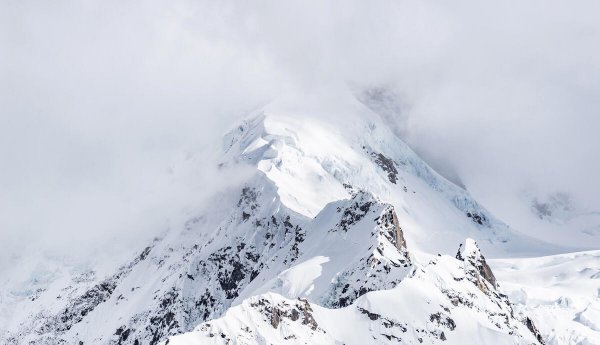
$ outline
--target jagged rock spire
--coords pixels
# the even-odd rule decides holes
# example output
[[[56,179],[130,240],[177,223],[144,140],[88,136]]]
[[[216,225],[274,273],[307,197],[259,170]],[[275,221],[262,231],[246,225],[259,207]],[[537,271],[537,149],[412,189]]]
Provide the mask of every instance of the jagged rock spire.
[[[478,281],[479,276],[483,277],[487,282],[491,284],[494,289],[497,289],[497,284],[496,279],[491,269],[487,263],[479,248],[474,240],[470,238],[466,238],[464,246],[462,243],[459,247],[459,249],[456,255],[457,259],[469,264],[476,269],[476,277]],[[479,287],[483,290],[483,286]]]

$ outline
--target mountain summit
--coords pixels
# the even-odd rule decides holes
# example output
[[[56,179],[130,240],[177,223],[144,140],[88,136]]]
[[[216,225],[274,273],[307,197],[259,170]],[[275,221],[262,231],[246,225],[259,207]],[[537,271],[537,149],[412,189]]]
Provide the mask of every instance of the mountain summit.
[[[26,282],[3,302],[4,311],[13,315],[0,334],[0,341],[9,344],[347,344],[387,343],[432,344],[443,343],[534,344],[545,343],[532,319],[512,305],[481,252],[492,257],[531,256],[556,252],[560,247],[538,241],[503,224],[461,188],[436,173],[395,134],[386,121],[353,98],[323,107],[298,107],[276,102],[254,113],[224,136],[219,170],[251,169],[241,187],[226,187],[204,208],[195,210],[181,228],[175,228],[150,243],[143,244],[128,262],[114,268],[111,274],[100,277],[93,268],[82,271],[70,270]],[[465,241],[455,258],[456,248]]]

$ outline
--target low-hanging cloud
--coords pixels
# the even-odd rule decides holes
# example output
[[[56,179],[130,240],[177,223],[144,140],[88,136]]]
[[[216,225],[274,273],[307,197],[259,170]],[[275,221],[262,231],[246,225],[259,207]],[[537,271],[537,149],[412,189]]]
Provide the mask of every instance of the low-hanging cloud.
[[[151,233],[159,220],[147,216],[166,217],[173,200],[187,201],[203,193],[201,186],[193,191],[173,187],[168,167],[183,152],[205,152],[238,117],[286,92],[344,87],[388,89],[400,99],[395,128],[402,128],[406,140],[441,170],[454,171],[471,191],[502,216],[509,215],[512,191],[531,185],[545,192],[568,191],[589,209],[598,204],[598,177],[600,169],[594,150],[598,148],[600,71],[598,4],[592,1],[573,3],[550,1],[475,3],[470,1],[278,2],[223,2],[178,0],[170,2],[146,1],[106,1],[37,3],[4,1],[0,6],[1,35],[0,82],[0,243],[22,243],[42,238],[46,246],[58,238],[84,247],[92,239],[127,235],[134,239]],[[198,180],[220,179],[208,169],[198,173]]]

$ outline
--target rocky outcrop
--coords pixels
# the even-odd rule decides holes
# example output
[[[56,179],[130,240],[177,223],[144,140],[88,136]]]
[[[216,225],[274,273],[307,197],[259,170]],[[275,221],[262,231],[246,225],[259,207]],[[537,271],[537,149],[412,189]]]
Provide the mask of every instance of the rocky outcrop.
[[[249,184],[242,188],[239,199],[224,213],[215,205],[216,212],[222,212],[215,229],[206,228],[206,215],[194,216],[184,223],[183,229],[175,236],[164,238],[147,247],[129,263],[116,270],[114,274],[100,280],[73,278],[72,286],[62,289],[57,297],[47,290],[43,297],[47,300],[55,300],[64,307],[41,311],[22,324],[20,330],[7,335],[8,343],[55,344],[66,343],[70,344],[91,343],[86,333],[92,323],[106,315],[118,315],[110,320],[103,320],[102,327],[107,328],[96,333],[91,344],[156,344],[171,335],[188,331],[203,321],[222,315],[241,292],[264,270],[273,264],[291,265],[300,253],[299,245],[305,240],[304,222],[308,221],[279,204],[267,182],[259,176],[256,184]],[[107,324],[114,324],[112,330]]]
[[[86,341],[82,331],[98,316],[109,312],[118,315],[113,326],[94,339],[95,344],[157,344],[171,335],[188,331],[200,323],[221,316],[239,296],[250,293],[245,290],[270,268],[284,269],[311,258],[304,255],[308,250],[313,255],[319,255],[313,250],[320,246],[325,250],[341,243],[354,244],[351,261],[341,262],[340,270],[333,272],[323,292],[324,304],[336,308],[349,305],[368,292],[395,287],[411,270],[411,262],[404,235],[393,207],[380,201],[370,193],[358,191],[351,200],[334,201],[332,223],[305,219],[279,204],[272,191],[261,184],[248,184],[240,190],[239,196],[210,236],[201,237],[208,229],[199,230],[206,222],[207,215],[195,215],[185,222],[180,236],[158,240],[109,277],[98,281],[82,279],[80,288],[73,288],[65,298],[65,307],[57,312],[42,314],[18,334],[14,334],[11,341],[16,344],[22,342],[25,333],[34,344],[44,344],[43,339],[51,343]],[[318,331],[308,300],[298,300],[292,310],[283,305],[272,305],[269,310],[272,326],[277,328],[283,320],[297,321],[314,331]],[[147,299],[143,304],[135,303],[141,296]],[[320,234],[328,234],[327,240],[319,238]],[[271,276],[263,276],[259,281],[267,281]],[[334,257],[324,252],[323,256]]]
[[[484,257],[481,253],[475,241],[471,239],[467,239],[464,245],[461,244],[456,255],[457,259],[465,262],[465,270],[470,270],[474,268],[476,271],[475,278],[476,276],[476,284],[482,289],[486,289],[479,279],[479,277],[485,279],[495,290],[497,287],[496,279],[491,269],[487,263]]]
[[[474,240],[470,239],[466,239],[465,244],[461,244],[457,253],[456,258],[464,263],[463,265],[467,280],[472,282],[483,292],[504,301],[505,304],[510,305],[505,296],[495,291],[490,291],[488,285],[496,290],[498,287],[495,277],[491,269]],[[522,322],[534,336],[538,343],[545,344],[543,338],[534,324],[531,318],[524,316]],[[512,315],[512,306],[510,309]]]
[[[388,180],[392,183],[396,185],[398,178],[398,170],[397,170],[394,162],[391,158],[387,157],[381,153],[370,152],[370,154],[373,160],[383,171],[387,173]]]
[[[474,284],[470,276],[480,274],[474,269],[463,272],[463,266],[472,264],[467,258],[457,259],[444,255],[433,259],[426,265],[415,264],[414,271],[393,289],[366,293],[343,308],[328,309],[303,300],[294,300],[272,293],[251,297],[232,309],[223,317],[201,325],[193,332],[170,338],[170,344],[254,344],[258,343],[277,344],[346,344],[350,345],[367,344],[455,344],[476,339],[478,343],[508,343],[522,345],[530,345],[537,341],[543,344],[530,319],[522,319],[520,315],[514,312],[511,304],[506,297],[493,289],[483,290]],[[480,329],[479,333],[474,335],[472,329]]]
[[[538,342],[542,345],[545,345],[545,343],[542,336],[531,318],[527,317],[526,317],[524,321],[524,322],[527,327],[535,337]]]
[[[338,206],[337,212],[341,214],[340,220],[331,231],[342,231],[346,232],[354,225],[363,219],[369,212],[374,202],[373,195],[360,191],[353,196],[349,205],[346,205],[342,208]]]
[[[394,244],[397,249],[402,253],[408,262],[410,262],[410,260],[406,242],[403,231],[399,223],[397,215],[393,207],[392,206],[388,206],[380,217],[376,219],[378,224],[385,232],[385,234],[389,241]]]
[[[411,267],[411,259],[406,245],[406,241],[393,206],[383,203],[371,194],[363,191],[358,191],[351,199],[337,207],[336,211],[341,219],[330,232],[338,234],[351,244],[360,244],[363,249],[357,253],[354,261],[344,263],[344,267],[332,279],[333,284],[329,290],[329,294],[321,299],[322,303],[329,307],[336,308],[348,306],[359,297],[370,291],[393,288],[407,275]]]

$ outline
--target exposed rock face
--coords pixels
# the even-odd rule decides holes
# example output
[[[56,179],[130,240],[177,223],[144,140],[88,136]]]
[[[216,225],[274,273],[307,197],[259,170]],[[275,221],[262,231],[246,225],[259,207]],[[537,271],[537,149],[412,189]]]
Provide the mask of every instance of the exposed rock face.
[[[183,232],[174,237],[158,240],[144,250],[129,263],[119,268],[114,274],[98,282],[83,280],[53,296],[51,292],[46,292],[45,298],[59,301],[63,307],[54,311],[43,310],[22,325],[20,330],[7,336],[8,343],[13,344],[75,344],[86,339],[84,331],[100,315],[114,314],[119,316],[108,320],[114,322],[114,328],[108,329],[94,339],[94,344],[156,344],[171,335],[188,331],[205,320],[219,316],[228,309],[233,300],[264,270],[273,265],[291,265],[299,254],[299,246],[304,240],[304,226],[308,220],[281,206],[268,188],[268,184],[259,175],[257,184],[243,187],[239,199],[230,211],[222,212],[222,219],[212,231],[214,238],[207,240],[193,232],[204,223],[204,216],[191,217],[185,224]],[[146,300],[142,303],[135,303],[143,295]],[[111,323],[107,321],[101,326]]]
[[[484,225],[489,226],[489,221],[485,215],[486,214],[478,214],[477,212],[473,211],[467,211],[466,214],[468,218],[469,218],[474,222],[478,224],[483,226]]]
[[[340,229],[347,232],[350,226],[360,221],[369,211],[373,203],[371,200],[367,200],[366,193],[361,192],[357,194],[351,199],[355,202],[343,210],[341,219],[333,230],[335,231]],[[338,211],[342,211],[341,209]]]
[[[496,279],[491,269],[485,260],[484,256],[481,253],[475,241],[471,239],[466,239],[464,246],[461,244],[457,253],[456,256],[457,259],[463,261],[476,269],[479,276],[483,277],[495,290],[497,288],[497,284]],[[466,269],[470,266],[466,266],[465,265]],[[485,288],[483,285],[481,288]]]
[[[380,218],[380,223],[383,228],[389,232],[391,242],[394,243],[397,249],[405,254],[406,259],[410,261],[406,241],[401,227],[399,224],[398,218],[394,209],[390,206],[384,213]]]
[[[86,315],[90,313],[99,305],[107,301],[113,294],[117,286],[123,279],[128,276],[137,264],[146,259],[151,250],[150,246],[144,249],[141,254],[129,263],[121,267],[115,274],[99,283],[86,290],[83,294],[74,298],[69,304],[56,315],[50,317],[35,331],[41,333],[63,334],[76,324],[82,321]]]
[[[532,333],[535,337],[538,342],[542,345],[545,345],[545,343],[542,336],[536,327],[533,321],[528,317],[526,317],[524,321],[524,322],[527,327]]]
[[[394,161],[390,158],[387,157],[381,153],[376,153],[372,152],[371,155],[374,161],[381,169],[387,173],[388,178],[391,183],[396,184],[398,177],[398,172],[395,165]]]
[[[482,344],[504,343],[528,345],[541,340],[531,321],[516,314],[507,298],[494,290],[482,290],[472,283],[475,275],[479,274],[477,270],[464,271],[462,266],[466,263],[449,256],[440,256],[423,266],[415,264],[414,271],[393,289],[366,293],[343,308],[330,309],[302,300],[293,300],[271,293],[252,297],[233,308],[223,317],[198,326],[194,332],[170,338],[170,344],[202,345],[209,344],[319,344],[331,345],[344,344],[352,345],[375,344],[460,344],[467,340],[478,339]],[[473,335],[473,329],[479,329],[481,333]]]
[[[345,263],[345,268],[332,277],[333,284],[328,294],[322,301],[324,305],[335,308],[344,307],[350,304],[359,297],[370,291],[393,288],[410,272],[411,262],[405,239],[393,206],[382,203],[370,193],[359,191],[348,201],[337,207],[337,213],[341,214],[341,220],[335,227],[333,232],[345,236],[349,243],[360,243],[364,249],[364,252],[358,252],[355,260]]]
[[[298,299],[298,301],[290,305],[284,302],[274,305],[265,299],[261,299],[251,306],[258,307],[264,307],[260,310],[269,318],[269,312],[268,307],[271,307],[270,317],[273,328],[278,328],[282,319],[287,319],[294,321],[301,319],[302,325],[306,325],[313,331],[317,330],[318,326],[312,314],[313,310],[307,300]]]
[[[488,285],[481,280],[482,277],[495,290],[498,288],[494,274],[481,253],[475,241],[471,239],[466,239],[465,244],[461,244],[456,255],[457,259],[464,262],[464,268],[467,279],[471,281],[483,292],[489,295],[498,296],[499,298],[506,299],[506,296],[493,291],[488,291]],[[545,344],[543,338],[530,318],[525,316],[522,321],[540,344]]]
[[[185,222],[183,236],[189,237],[158,240],[111,276],[94,284],[85,280],[69,294],[64,307],[56,313],[41,314],[29,324],[25,324],[20,333],[10,335],[9,344],[20,344],[26,334],[33,344],[60,344],[80,341],[81,329],[87,326],[94,316],[108,311],[122,311],[115,326],[94,343],[101,344],[157,344],[171,335],[189,331],[201,322],[221,316],[238,297],[243,294],[255,280],[268,281],[272,276],[260,276],[263,272],[284,270],[311,257],[303,254],[319,255],[315,248],[322,247],[322,255],[332,257],[326,251],[344,241],[361,245],[353,247],[356,255],[328,278],[336,284],[327,284],[321,295],[314,295],[315,299],[323,298],[324,303],[332,307],[344,307],[369,291],[393,288],[410,272],[411,263],[402,230],[392,206],[382,203],[370,193],[358,192],[350,199],[334,203],[332,227],[318,219],[312,221],[290,211],[273,199],[272,191],[260,185],[247,185],[241,189],[239,198],[215,230],[212,239],[207,241],[194,236],[194,231],[205,222],[204,216],[196,216]],[[281,304],[268,307],[272,326],[277,328],[283,319],[299,322],[314,331],[318,331],[311,307],[306,299],[295,301],[292,310]],[[135,301],[142,293],[151,296],[146,304],[129,309],[129,301]],[[325,238],[319,238],[323,234],[330,234]]]

